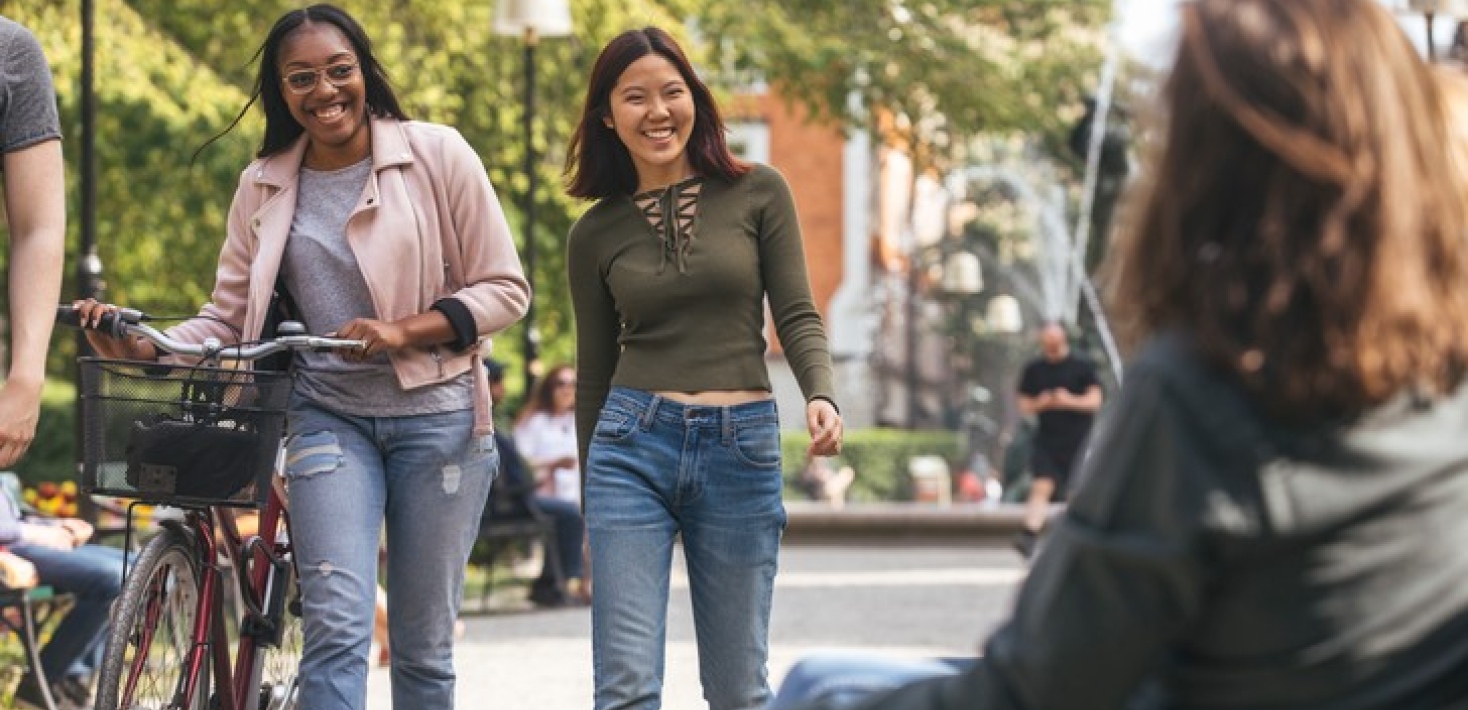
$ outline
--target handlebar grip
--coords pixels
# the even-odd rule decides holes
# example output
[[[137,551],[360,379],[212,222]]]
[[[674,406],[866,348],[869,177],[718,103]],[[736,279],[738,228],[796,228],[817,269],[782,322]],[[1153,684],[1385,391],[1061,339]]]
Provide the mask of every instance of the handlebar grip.
[[[60,325],[97,330],[117,338],[123,337],[123,325],[129,323],[139,323],[143,318],[143,314],[133,309],[121,309],[117,311],[103,314],[96,326],[84,326],[80,320],[80,313],[74,306],[67,304],[62,304],[57,306],[56,321]]]

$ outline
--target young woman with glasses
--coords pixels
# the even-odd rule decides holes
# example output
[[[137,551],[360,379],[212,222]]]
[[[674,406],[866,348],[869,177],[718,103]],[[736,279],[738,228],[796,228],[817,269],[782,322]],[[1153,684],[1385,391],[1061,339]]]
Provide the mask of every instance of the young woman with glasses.
[[[687,561],[704,695],[712,708],[756,708],[766,700],[768,630],[781,533],[785,524],[779,424],[766,365],[766,306],[805,401],[803,417],[812,437],[812,455],[838,453],[843,424],[833,399],[831,362],[823,324],[810,292],[797,211],[788,185],[774,168],[742,162],[730,154],[718,108],[679,46],[663,30],[649,28],[624,32],[604,47],[593,68],[582,115],[569,150],[570,195],[597,201],[572,229],[568,239],[568,264],[578,335],[577,423],[580,452],[586,467],[585,511],[597,592],[592,602],[596,710],[659,707],[672,549],[679,537]]]
[[[276,22],[262,45],[254,95],[265,115],[265,135],[257,159],[244,170],[232,204],[214,292],[198,318],[169,330],[172,337],[196,342],[212,336],[226,343],[259,338],[278,291],[310,332],[364,340],[367,347],[351,356],[302,352],[291,365],[298,371],[289,411],[285,475],[289,485],[292,531],[304,600],[304,650],[300,705],[315,710],[360,710],[365,706],[368,651],[373,634],[379,539],[386,526],[393,702],[399,708],[451,710],[454,706],[453,633],[463,574],[497,462],[492,433],[488,382],[478,356],[478,342],[518,321],[531,298],[502,210],[475,150],[452,128],[407,119],[361,25],[340,9],[323,4],[289,12]],[[88,330],[96,348],[108,357],[156,358],[152,346],[106,339]]]

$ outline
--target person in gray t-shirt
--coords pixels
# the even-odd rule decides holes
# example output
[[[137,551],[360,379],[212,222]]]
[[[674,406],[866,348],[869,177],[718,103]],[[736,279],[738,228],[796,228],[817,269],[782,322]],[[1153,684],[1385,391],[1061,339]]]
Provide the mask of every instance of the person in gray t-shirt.
[[[10,285],[6,306],[10,328],[10,365],[0,389],[0,468],[9,468],[24,455],[36,431],[47,346],[61,287],[65,224],[64,187],[60,124],[50,70],[38,41],[27,28],[0,16],[0,141]],[[33,564],[40,583],[72,595],[76,601],[41,651],[41,662],[57,708],[82,707],[88,693],[80,679],[89,674],[107,628],[108,609],[119,591],[123,562],[121,551],[87,543],[93,527],[78,519],[31,519],[22,517],[14,503],[0,499],[0,545]],[[46,697],[34,668],[23,677],[13,696],[17,707],[44,706]]]
[[[38,42],[26,28],[0,16],[0,148],[3,152],[4,194],[8,238],[10,287],[7,303],[10,328],[10,367],[0,391],[0,468],[10,467],[25,453],[35,433],[47,346],[60,293],[65,225],[64,184],[59,122],[51,76]]]

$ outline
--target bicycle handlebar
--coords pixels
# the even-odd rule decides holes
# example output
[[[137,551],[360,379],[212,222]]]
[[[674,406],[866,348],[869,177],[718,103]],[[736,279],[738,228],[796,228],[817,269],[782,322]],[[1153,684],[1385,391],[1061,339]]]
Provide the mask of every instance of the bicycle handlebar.
[[[143,322],[150,319],[147,314],[135,309],[125,308],[103,314],[95,327],[81,324],[78,310],[68,303],[57,306],[56,322],[62,325],[97,330],[113,337],[138,336],[151,342],[161,351],[173,354],[211,359],[225,357],[238,360],[253,361],[284,351],[311,350],[350,350],[364,348],[364,341],[308,335],[299,323],[289,321],[282,323],[279,329],[282,335],[250,345],[225,345],[215,338],[208,338],[202,343],[188,343],[176,340]]]

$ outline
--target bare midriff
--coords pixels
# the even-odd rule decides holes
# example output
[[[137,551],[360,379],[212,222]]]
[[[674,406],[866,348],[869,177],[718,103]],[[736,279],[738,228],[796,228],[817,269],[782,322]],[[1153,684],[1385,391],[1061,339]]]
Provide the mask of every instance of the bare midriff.
[[[772,393],[764,390],[728,390],[722,391],[688,392],[656,391],[653,394],[684,404],[710,406],[730,406],[765,400],[772,398]]]

